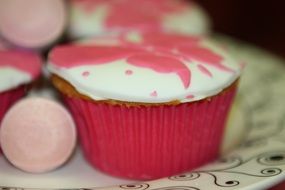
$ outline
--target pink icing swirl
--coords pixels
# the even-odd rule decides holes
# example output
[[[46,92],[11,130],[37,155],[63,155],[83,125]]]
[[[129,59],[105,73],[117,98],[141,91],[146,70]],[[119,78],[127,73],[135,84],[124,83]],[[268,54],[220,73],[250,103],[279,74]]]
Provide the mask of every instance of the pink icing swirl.
[[[149,68],[159,73],[176,73],[180,78],[185,88],[189,87],[190,83],[191,74],[189,69],[180,61],[171,57],[170,57],[148,53],[142,53],[144,54],[139,54],[129,57],[127,60],[128,63],[133,65],[139,67]]]
[[[146,33],[142,35],[142,42],[138,44],[135,44],[127,40],[126,36],[122,35],[120,38],[122,44],[129,46],[139,46],[153,56],[145,56],[144,58],[140,54],[140,60],[136,59],[129,58],[128,61],[132,60],[132,64],[137,66],[150,68],[158,72],[163,73],[170,73],[170,71],[176,73],[180,78],[185,88],[189,87],[191,80],[191,72],[189,68],[184,64],[186,61],[191,63],[193,60],[201,62],[201,64],[197,65],[198,69],[204,74],[210,77],[213,77],[213,74],[202,64],[209,65],[217,69],[222,70],[226,72],[234,72],[234,70],[221,63],[225,60],[222,56],[214,52],[211,49],[201,46],[202,38],[197,36],[189,36],[169,34],[157,33]],[[156,69],[159,67],[164,67],[168,72],[163,71]]]
[[[64,68],[71,68],[76,66],[87,65],[94,65],[107,64],[113,61],[125,58],[133,54],[139,53],[143,52],[141,50],[133,48],[123,47],[111,47],[89,46],[70,46],[66,45],[68,46],[60,46],[55,48],[50,55],[50,60],[57,65]]]
[[[203,65],[199,64],[198,66],[197,64],[198,69],[204,74],[210,77],[213,77],[212,73],[205,67]]]
[[[125,59],[127,64],[142,68],[147,68],[161,74],[168,74],[173,73],[177,75],[181,81],[186,90],[191,84],[191,71],[189,65],[194,61],[198,61],[197,67],[199,71],[207,77],[211,78],[214,76],[207,67],[210,66],[225,72],[235,72],[233,69],[223,64],[224,59],[223,56],[202,45],[203,39],[199,37],[195,37],[170,34],[148,33],[146,34],[141,34],[142,42],[137,43],[129,40],[125,34],[118,36],[119,44],[114,46],[64,46],[59,47],[52,51],[50,57],[52,62],[63,67],[68,68],[83,65],[107,64],[120,59]]]
[[[173,13],[178,13],[182,11],[187,7],[191,7],[190,3],[178,0],[177,1],[169,0],[73,0],[74,5],[78,6],[85,10],[87,14],[95,11],[98,6],[105,5],[109,6],[109,12],[106,19],[104,23],[106,28],[113,29],[115,28],[126,31],[130,29],[134,29],[142,31],[160,31],[162,27],[161,25],[161,21],[165,15]]]
[[[15,68],[19,70],[23,71],[27,73],[33,78],[34,78],[38,77],[41,71],[41,65],[42,61],[39,55],[36,54],[31,52],[17,51],[8,50],[6,51],[0,51],[0,67],[10,67]]]

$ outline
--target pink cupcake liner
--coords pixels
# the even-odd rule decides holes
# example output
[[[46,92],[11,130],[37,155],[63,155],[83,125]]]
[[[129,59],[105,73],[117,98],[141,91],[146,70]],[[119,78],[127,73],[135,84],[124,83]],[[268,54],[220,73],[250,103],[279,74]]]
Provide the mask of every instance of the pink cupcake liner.
[[[25,88],[26,87],[22,86],[15,89],[0,93],[0,125],[1,127],[1,122],[6,113],[11,106],[18,100],[22,97],[24,96],[25,92]],[[0,149],[0,153],[2,153],[1,147]]]
[[[0,94],[0,124],[5,114],[10,107],[18,100],[22,97],[24,96],[25,92],[25,88],[26,87],[22,86],[21,87],[1,93]]]
[[[75,98],[65,97],[65,101],[69,106],[76,122],[84,154],[87,159],[94,167],[112,175],[127,178],[149,180],[172,175],[191,170],[217,158],[219,155],[219,150],[223,135],[226,118],[236,92],[236,88],[231,88],[224,92],[207,100],[175,105],[137,106],[113,105],[106,103],[98,103],[91,101]]]

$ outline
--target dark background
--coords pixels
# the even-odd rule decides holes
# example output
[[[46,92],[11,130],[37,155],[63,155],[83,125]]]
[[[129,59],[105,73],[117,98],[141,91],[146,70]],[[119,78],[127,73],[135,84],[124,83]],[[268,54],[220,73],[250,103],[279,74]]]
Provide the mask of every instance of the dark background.
[[[282,56],[285,58],[285,0],[197,0],[198,4],[199,3],[205,8],[212,20],[214,25],[214,30],[221,33],[227,34],[236,38],[244,40],[252,43],[269,50]]]

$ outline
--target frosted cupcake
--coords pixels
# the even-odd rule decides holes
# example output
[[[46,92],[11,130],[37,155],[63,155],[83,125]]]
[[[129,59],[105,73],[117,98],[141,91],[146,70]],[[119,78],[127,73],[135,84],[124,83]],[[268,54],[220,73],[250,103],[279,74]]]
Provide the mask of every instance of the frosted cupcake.
[[[0,122],[5,114],[9,107],[24,95],[26,90],[26,85],[30,83],[40,75],[41,67],[41,61],[40,57],[36,54],[28,52],[9,50],[3,51],[5,50],[0,50],[0,109]]]
[[[242,113],[236,100],[234,105],[232,107],[227,123],[223,139],[223,143],[221,145],[220,149],[221,155],[225,155],[237,147],[244,141],[246,134],[246,125],[242,122],[244,119],[244,114]],[[102,45],[106,46],[107,45],[111,46],[130,45],[133,43],[141,43],[141,34],[137,32],[127,32],[119,36],[115,34],[111,35],[102,35],[97,37],[82,39],[74,42],[74,44],[79,45]],[[233,52],[229,52],[228,48],[224,44],[220,42],[215,42],[227,52],[233,54]],[[236,59],[243,70],[245,66],[243,61],[237,58]],[[152,34],[156,39],[157,34]]]
[[[123,32],[132,30],[141,31],[165,31],[188,34],[207,34],[210,30],[210,26],[208,17],[200,6],[191,1],[176,0],[71,0],[71,6],[69,30],[71,38],[76,38],[85,37],[109,33]]]
[[[3,50],[8,49],[8,45],[4,40],[0,38],[0,50]]]
[[[238,79],[240,75],[240,67],[231,57],[208,40],[197,37],[156,33],[151,34],[123,35],[112,39],[110,43],[120,42],[119,45],[82,45],[60,46],[53,49],[49,56],[49,69],[53,74],[53,82],[57,89],[64,95],[66,103],[68,104],[77,124],[85,156],[93,166],[112,175],[135,179],[153,179],[171,175],[190,170],[216,158],[217,158],[227,116],[235,94]]]

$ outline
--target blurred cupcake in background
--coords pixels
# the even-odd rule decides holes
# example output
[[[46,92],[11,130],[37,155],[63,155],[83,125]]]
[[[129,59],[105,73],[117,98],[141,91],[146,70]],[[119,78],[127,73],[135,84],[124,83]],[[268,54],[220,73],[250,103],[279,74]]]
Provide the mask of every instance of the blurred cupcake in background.
[[[6,43],[8,42],[6,42],[2,39],[0,37],[0,51],[3,50],[10,48],[8,47],[10,46]]]
[[[66,25],[67,21],[67,12],[66,8],[65,1],[61,0],[24,0],[26,1],[18,0],[0,0],[0,36],[8,42],[13,46],[24,48],[35,49],[47,47],[49,45],[58,40],[65,30]]]
[[[210,31],[210,22],[208,17],[202,8],[192,1],[176,0],[71,0],[69,31],[71,38],[75,39],[83,37],[87,37],[109,33],[124,32],[132,30],[143,31],[163,31],[188,34],[208,34]]]
[[[131,32],[113,36],[109,38],[103,38],[98,45],[69,45],[56,47],[50,52],[48,68],[53,74],[52,80],[55,86],[63,95],[76,121],[84,153],[88,161],[95,167],[112,175],[136,179],[155,179],[191,170],[218,157],[228,113],[235,95],[241,69],[238,63],[225,52],[209,40],[196,36],[160,33],[135,33]],[[105,46],[104,40],[109,41]]]
[[[4,51],[0,50],[0,107],[0,124],[3,117],[10,106],[23,96],[25,95],[27,84],[29,84],[39,77],[41,70],[41,60],[40,56],[34,53],[21,51],[9,50]]]

